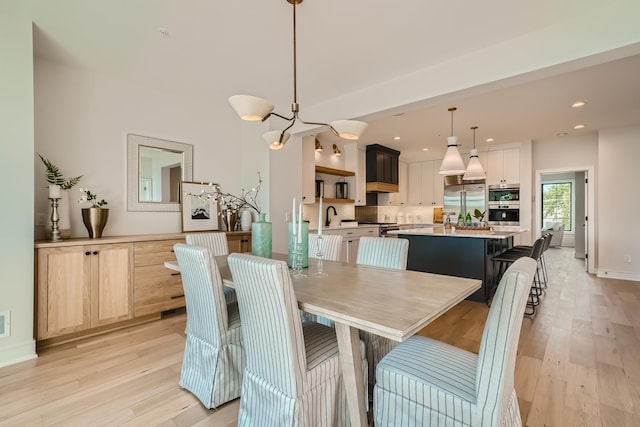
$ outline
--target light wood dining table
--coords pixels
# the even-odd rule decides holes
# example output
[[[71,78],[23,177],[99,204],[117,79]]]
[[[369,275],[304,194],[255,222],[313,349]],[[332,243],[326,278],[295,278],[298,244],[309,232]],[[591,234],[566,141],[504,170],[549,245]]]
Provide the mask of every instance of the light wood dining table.
[[[481,280],[403,270],[397,270],[328,261],[323,262],[327,277],[318,279],[311,276],[316,269],[315,260],[310,260],[310,268],[303,270],[309,277],[292,279],[300,310],[334,320],[351,422],[352,426],[367,426],[364,379],[362,373],[359,330],[367,331],[400,342],[404,341],[481,287]],[[224,255],[216,258],[224,284],[233,288],[233,280]],[[165,267],[180,271],[177,262],[165,262]],[[273,258],[286,260],[287,254],[274,254]]]

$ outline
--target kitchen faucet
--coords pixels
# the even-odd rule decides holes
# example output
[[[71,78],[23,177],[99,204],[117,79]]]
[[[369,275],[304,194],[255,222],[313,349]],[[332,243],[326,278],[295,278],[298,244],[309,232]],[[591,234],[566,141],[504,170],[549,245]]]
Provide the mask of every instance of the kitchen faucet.
[[[331,209],[333,210],[333,214],[337,216],[337,212],[334,206],[328,206],[326,212],[326,216],[325,227],[330,227],[331,222],[331,218],[329,216],[329,210]]]

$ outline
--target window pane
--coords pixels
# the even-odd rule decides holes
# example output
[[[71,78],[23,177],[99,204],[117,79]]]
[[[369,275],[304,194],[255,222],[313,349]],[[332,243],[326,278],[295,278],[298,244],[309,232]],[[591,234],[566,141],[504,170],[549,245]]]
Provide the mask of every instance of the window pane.
[[[562,222],[566,231],[572,231],[572,182],[564,182],[562,183],[556,183],[542,184],[542,211],[543,223],[550,222]]]

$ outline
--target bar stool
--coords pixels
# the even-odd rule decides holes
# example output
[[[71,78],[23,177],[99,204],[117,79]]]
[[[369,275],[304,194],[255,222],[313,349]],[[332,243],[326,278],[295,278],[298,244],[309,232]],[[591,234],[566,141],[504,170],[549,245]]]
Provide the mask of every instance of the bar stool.
[[[541,236],[544,240],[544,244],[542,249],[542,253],[539,260],[541,269],[543,275],[542,282],[544,289],[546,289],[548,285],[548,274],[544,255],[550,246],[552,241],[553,235],[552,233],[545,233]],[[528,245],[518,245],[512,249],[517,250],[524,251],[528,257],[528,255],[533,247]]]

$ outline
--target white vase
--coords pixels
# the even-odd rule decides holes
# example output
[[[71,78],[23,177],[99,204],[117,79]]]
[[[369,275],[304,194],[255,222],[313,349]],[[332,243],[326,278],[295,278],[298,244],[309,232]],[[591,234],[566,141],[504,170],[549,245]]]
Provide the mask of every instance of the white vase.
[[[61,197],[58,201],[58,214],[59,218],[58,223],[58,227],[61,233],[62,239],[67,239],[71,237],[70,212],[69,202],[70,196],[68,190],[61,190]],[[51,217],[52,211],[51,200],[47,199],[48,206],[46,222],[45,236],[50,239],[52,234],[52,226]]]
[[[242,231],[251,231],[253,219],[252,214],[249,210],[244,210],[241,215],[241,217],[240,222]]]

